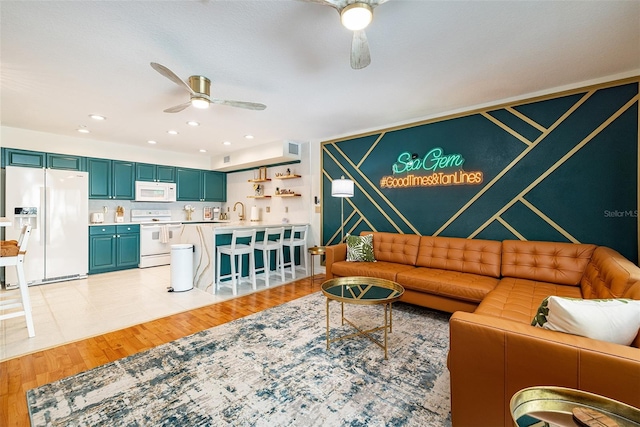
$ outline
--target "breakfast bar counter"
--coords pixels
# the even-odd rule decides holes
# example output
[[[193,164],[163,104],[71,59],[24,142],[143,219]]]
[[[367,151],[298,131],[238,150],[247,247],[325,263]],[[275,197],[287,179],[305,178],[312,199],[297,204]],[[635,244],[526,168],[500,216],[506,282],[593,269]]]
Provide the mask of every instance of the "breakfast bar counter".
[[[285,227],[285,230],[293,226],[304,226],[308,223],[291,223],[287,224],[264,221],[235,221],[224,223],[212,223],[184,224],[180,238],[180,243],[188,243],[194,245],[194,287],[203,290],[207,292],[214,293],[215,287],[216,256],[215,247],[222,244],[229,244],[233,231],[239,229],[255,229],[258,233],[263,232],[266,228],[279,227]],[[220,267],[225,267],[224,259]]]

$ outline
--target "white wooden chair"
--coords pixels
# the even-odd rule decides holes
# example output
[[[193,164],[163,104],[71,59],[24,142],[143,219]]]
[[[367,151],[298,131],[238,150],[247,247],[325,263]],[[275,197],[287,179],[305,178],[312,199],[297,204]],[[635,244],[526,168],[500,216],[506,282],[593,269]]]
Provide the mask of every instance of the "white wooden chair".
[[[281,279],[283,283],[285,280],[283,247],[284,235],[284,227],[280,227],[278,228],[266,228],[264,232],[264,237],[262,241],[257,241],[254,248],[258,251],[262,251],[263,257],[263,267],[255,269],[256,273],[264,273],[265,286],[269,288],[269,277],[271,273],[271,255],[274,250],[275,252],[275,262],[276,268],[275,272],[280,269]],[[277,239],[268,239],[272,237],[277,235]]]
[[[35,333],[28,287],[25,276],[24,267],[24,262],[31,229],[31,225],[25,225],[22,229],[18,242],[18,253],[14,256],[0,256],[0,266],[8,267],[15,266],[17,272],[19,291],[20,295],[18,298],[6,299],[0,301],[0,316],[0,320],[23,316],[25,317],[29,337],[34,337]]]
[[[243,255],[249,255],[249,276],[254,290],[256,290],[255,259],[254,251],[255,245],[256,229],[249,229],[247,230],[234,230],[232,236],[232,240],[230,245],[221,245],[216,247],[217,253],[216,265],[217,279],[214,294],[218,291],[223,279],[231,279],[233,295],[237,295],[237,285],[240,281],[242,277],[243,263]],[[222,254],[230,256],[230,261],[231,273],[227,275],[220,275],[221,259]],[[249,238],[249,244],[238,243],[237,240]],[[238,268],[236,272],[236,257],[238,257]]]
[[[305,274],[308,274],[307,269],[307,253],[308,251],[307,236],[309,225],[304,226],[292,226],[289,238],[284,240],[283,247],[289,248],[290,260],[289,262],[284,263],[284,268],[289,268],[293,279],[297,278],[296,277],[295,250],[296,247],[301,248],[300,253],[300,260],[301,264],[304,263]]]

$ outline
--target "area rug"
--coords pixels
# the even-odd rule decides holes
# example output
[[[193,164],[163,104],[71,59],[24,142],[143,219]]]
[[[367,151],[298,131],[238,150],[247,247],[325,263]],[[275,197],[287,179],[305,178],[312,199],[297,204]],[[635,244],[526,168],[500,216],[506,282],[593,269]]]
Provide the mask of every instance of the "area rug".
[[[364,337],[356,337],[334,342],[327,351],[325,299],[319,292],[265,311],[195,334],[55,382],[27,391],[27,398],[32,426],[416,426],[450,426],[449,377],[446,362],[448,347],[448,315],[403,303],[393,304],[393,331],[389,336],[388,361],[380,348]],[[345,305],[345,313],[349,319],[364,327],[379,326],[384,318],[383,307]],[[331,337],[353,332],[351,325],[340,326],[340,303],[331,302]]]

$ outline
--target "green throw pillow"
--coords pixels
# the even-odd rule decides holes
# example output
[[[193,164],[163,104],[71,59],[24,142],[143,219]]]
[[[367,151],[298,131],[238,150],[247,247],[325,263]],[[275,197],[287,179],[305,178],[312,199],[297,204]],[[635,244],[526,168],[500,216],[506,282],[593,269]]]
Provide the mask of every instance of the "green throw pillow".
[[[346,236],[347,252],[347,261],[367,262],[376,262],[373,250],[373,234],[363,236],[356,236],[348,235]]]

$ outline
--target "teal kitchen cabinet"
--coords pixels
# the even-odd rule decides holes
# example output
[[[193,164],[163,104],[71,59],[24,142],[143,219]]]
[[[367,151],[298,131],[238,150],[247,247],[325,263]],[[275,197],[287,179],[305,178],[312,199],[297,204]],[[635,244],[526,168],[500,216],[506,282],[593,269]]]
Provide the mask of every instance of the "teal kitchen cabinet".
[[[116,266],[118,269],[133,268],[137,268],[140,260],[140,232],[139,225],[116,225]]]
[[[89,173],[89,199],[110,199],[133,200],[135,196],[135,163],[131,162],[103,159],[87,158],[87,169]]]
[[[220,172],[180,168],[176,168],[177,198],[178,201],[215,201],[222,202],[226,201],[226,174]]]
[[[93,274],[126,269],[135,268],[139,265],[140,251],[139,253],[140,240],[139,225],[111,225],[107,226],[91,226],[89,229],[89,274]]]
[[[212,171],[203,171],[203,201],[207,201],[226,202],[226,174],[224,173]]]
[[[81,156],[70,155],[22,150],[10,148],[2,148],[2,166],[12,166],[42,168],[63,169],[81,171],[86,170],[86,158]]]
[[[91,226],[89,229],[89,274],[93,274],[108,271],[116,270],[116,226]]]
[[[12,166],[27,167],[42,168],[46,167],[46,153],[26,150],[21,150],[9,148],[3,148],[3,157],[2,166]]]
[[[172,166],[159,165],[138,163],[136,165],[136,181],[163,182],[176,182],[176,168]]]
[[[202,171],[194,169],[176,168],[177,199],[179,201],[201,201],[202,197],[202,182],[201,173]]]
[[[46,163],[48,168],[55,169],[62,169],[69,170],[82,171],[86,170],[86,158],[79,156],[69,155],[50,153],[46,153]]]

